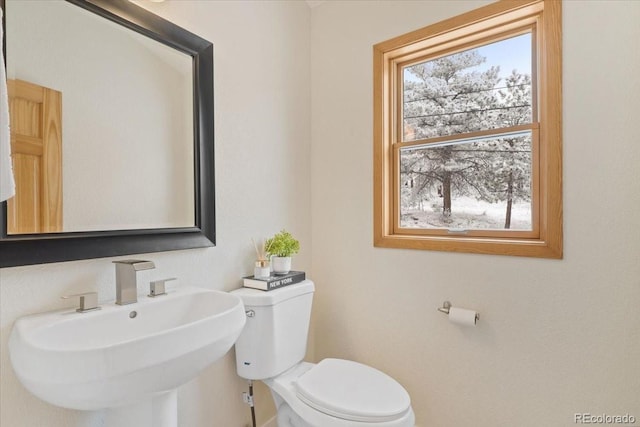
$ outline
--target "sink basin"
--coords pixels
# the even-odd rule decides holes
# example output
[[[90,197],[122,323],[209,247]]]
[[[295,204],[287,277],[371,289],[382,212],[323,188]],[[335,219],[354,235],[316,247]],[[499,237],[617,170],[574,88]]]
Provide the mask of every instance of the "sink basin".
[[[239,298],[229,293],[192,287],[180,287],[163,296],[153,298],[139,297],[138,303],[122,306],[107,303],[98,311],[79,313],[72,309],[28,316],[18,319],[11,332],[9,347],[11,362],[20,381],[31,393],[54,405],[78,410],[94,410],[128,405],[157,393],[170,391],[193,378],[204,368],[224,355],[233,345],[240,333],[246,320],[243,303]]]

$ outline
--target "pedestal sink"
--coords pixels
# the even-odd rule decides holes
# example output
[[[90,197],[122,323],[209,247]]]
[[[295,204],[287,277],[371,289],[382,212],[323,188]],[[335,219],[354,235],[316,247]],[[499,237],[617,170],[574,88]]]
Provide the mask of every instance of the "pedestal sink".
[[[72,309],[28,316],[18,319],[13,328],[9,342],[10,359],[18,378],[29,391],[43,400],[57,406],[80,410],[108,409],[107,425],[119,426],[148,424],[154,427],[169,427],[177,425],[176,388],[195,377],[204,368],[224,355],[233,345],[244,326],[246,318],[242,301],[233,294],[192,287],[182,287],[155,298],[141,297],[137,303],[123,306],[105,303],[99,311],[79,313]],[[146,417],[148,422],[140,422]]]

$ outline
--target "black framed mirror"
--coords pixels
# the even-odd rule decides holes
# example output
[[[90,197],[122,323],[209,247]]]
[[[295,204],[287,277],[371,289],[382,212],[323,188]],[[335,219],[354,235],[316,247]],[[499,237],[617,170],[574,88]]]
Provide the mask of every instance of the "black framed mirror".
[[[193,205],[193,225],[161,228],[112,229],[68,232],[12,234],[7,231],[7,202],[3,202],[0,212],[0,267],[6,267],[155,252],[205,247],[215,245],[214,133],[213,112],[213,47],[212,43],[126,0],[66,0],[66,2],[79,7],[113,23],[162,44],[191,58],[192,68],[193,107],[192,114],[193,156]],[[3,28],[7,28],[6,21],[11,20],[11,14],[7,12],[5,0],[0,0],[3,11]],[[7,59],[6,44],[3,40],[3,55]],[[140,203],[145,204],[144,195],[140,195]]]

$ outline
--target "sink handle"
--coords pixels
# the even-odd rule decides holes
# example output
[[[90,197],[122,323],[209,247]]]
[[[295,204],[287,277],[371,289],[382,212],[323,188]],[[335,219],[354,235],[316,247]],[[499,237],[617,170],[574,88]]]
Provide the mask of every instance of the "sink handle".
[[[76,311],[80,313],[102,309],[98,305],[97,296],[97,292],[84,292],[86,293],[75,294],[63,296],[60,298],[65,299],[79,297],[80,303],[80,307]]]
[[[150,284],[150,293],[147,295],[150,297],[155,297],[163,295],[166,295],[166,288],[165,286],[168,281],[176,280],[175,276],[174,278],[160,279],[161,280],[151,281]]]

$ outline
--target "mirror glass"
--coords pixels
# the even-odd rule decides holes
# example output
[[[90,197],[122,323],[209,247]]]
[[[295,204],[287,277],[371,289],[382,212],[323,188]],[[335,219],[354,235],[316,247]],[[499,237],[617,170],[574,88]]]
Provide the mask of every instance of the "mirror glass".
[[[6,61],[8,79],[44,87],[59,92],[61,99],[60,173],[60,185],[55,185],[62,223],[57,227],[34,230],[8,227],[7,234],[17,234],[194,227],[195,223],[193,57],[65,1],[40,1],[6,0]],[[12,129],[21,130],[20,120],[30,122],[28,101],[11,100]],[[11,216],[30,215],[21,207],[8,204],[7,223],[11,224]],[[22,183],[20,174],[16,173],[17,186],[29,184]],[[44,128],[33,132],[47,132],[45,122]]]
[[[16,176],[18,186],[27,181],[32,187],[41,181],[29,172],[47,169],[46,187],[32,198],[32,204],[49,208],[52,223],[60,217],[59,225],[45,223],[39,231],[12,230],[12,221],[28,218],[16,196],[0,204],[0,268],[215,246],[216,241],[213,98],[213,43],[126,0],[6,0],[0,0],[6,32],[5,41],[16,56],[9,59],[10,116],[18,111],[19,120],[12,120],[12,146],[26,147],[24,157],[12,155],[15,176],[17,163],[32,164],[27,173]],[[36,66],[20,66],[17,56],[29,58]],[[30,28],[21,40],[19,27]],[[47,80],[54,75],[63,76],[61,82]],[[34,153],[43,157],[34,161],[28,155]],[[20,11],[21,7],[34,7],[32,12]],[[46,69],[44,63],[53,63],[57,68]],[[80,106],[70,104],[73,99],[79,100]],[[84,114],[90,110],[98,112],[92,116]],[[52,143],[45,148],[44,139]]]

